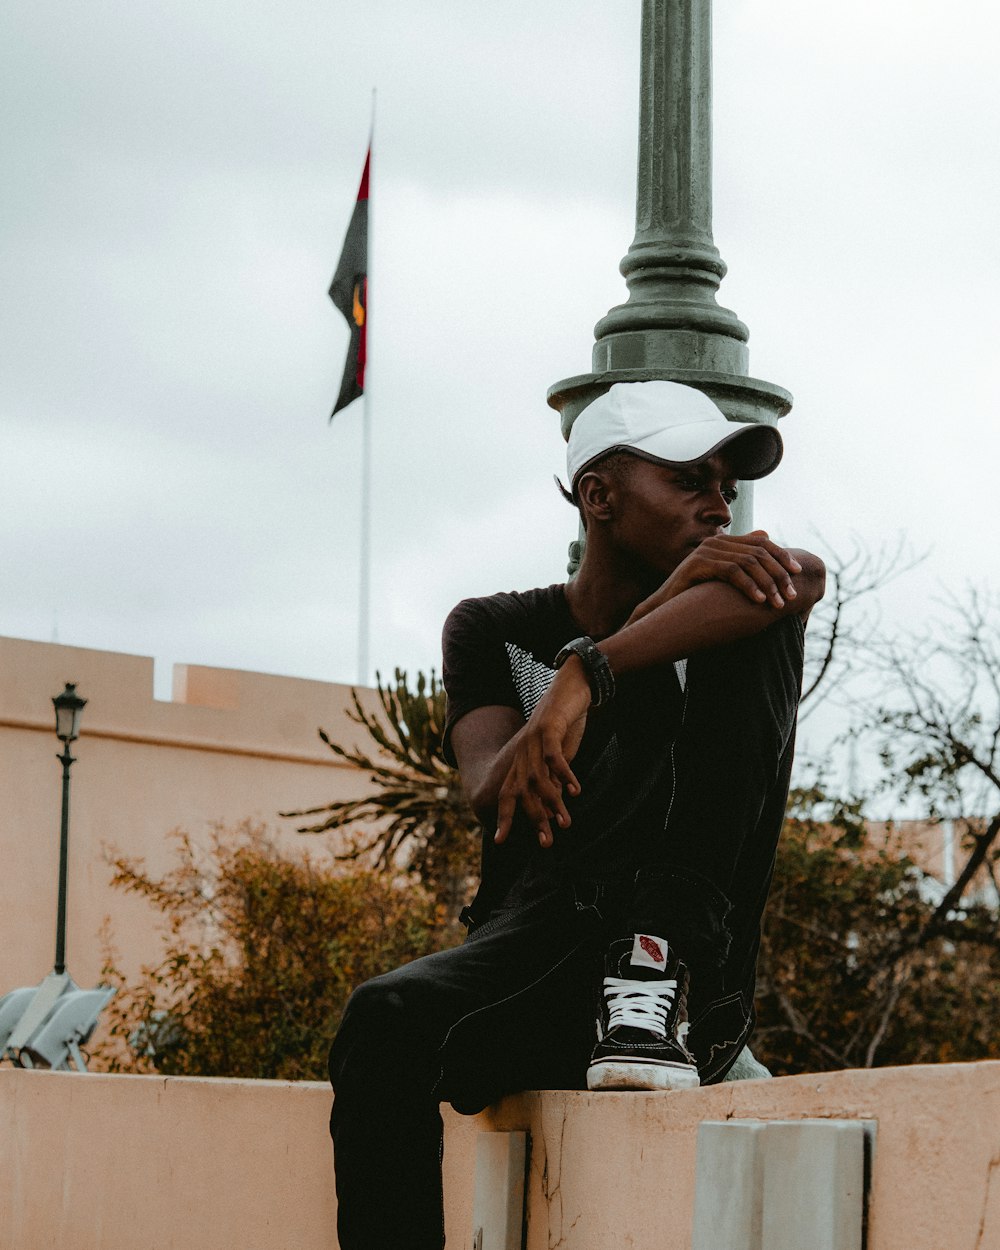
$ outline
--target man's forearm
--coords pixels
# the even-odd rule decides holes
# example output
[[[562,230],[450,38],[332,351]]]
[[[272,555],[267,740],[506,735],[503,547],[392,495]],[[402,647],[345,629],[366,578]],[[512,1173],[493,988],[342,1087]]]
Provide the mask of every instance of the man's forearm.
[[[579,794],[581,785],[570,767],[582,738],[592,700],[589,679],[580,657],[572,653],[560,669],[527,722],[506,740],[476,754],[483,762],[468,790],[478,815],[486,824],[496,804],[497,841],[504,841],[519,807],[536,829],[542,846],[552,845],[551,820],[566,828],[571,821],[562,796]],[[751,601],[744,591],[716,580],[692,585],[597,643],[615,674],[621,675],[686,658],[692,654],[760,633],[785,615],[805,615],[824,592],[823,562],[803,552],[802,569],[793,577],[795,596],[784,597],[781,607]],[[458,724],[472,733],[475,727],[471,715]],[[495,717],[496,709],[481,709],[482,715]]]
[[[466,787],[469,800],[478,820],[486,828],[494,827],[496,820],[496,808],[500,789],[509,771],[523,726],[497,752],[484,772],[477,776],[472,787]]]
[[[805,615],[822,595],[824,586],[822,563],[817,561],[792,578],[797,598],[788,600],[782,608],[752,602],[742,592],[722,582],[712,581],[693,586],[598,643],[614,674],[622,674],[682,659],[701,651],[760,633],[784,615]]]

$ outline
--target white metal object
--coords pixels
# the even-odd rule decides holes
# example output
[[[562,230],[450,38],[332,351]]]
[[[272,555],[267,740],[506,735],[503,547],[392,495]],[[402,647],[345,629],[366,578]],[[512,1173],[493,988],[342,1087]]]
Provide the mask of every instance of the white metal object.
[[[472,1234],[472,1244],[479,1250],[521,1250],[524,1213],[524,1200],[527,1135],[523,1132],[480,1132],[477,1138],[477,1145]]]
[[[74,989],[63,995],[41,1028],[30,1037],[19,1052],[20,1062],[27,1067],[45,1066],[54,1069],[69,1069],[71,1059],[78,1072],[86,1072],[86,1064],[79,1048],[93,1034],[101,1012],[116,992],[113,988],[100,988],[91,990]]]
[[[33,990],[33,997],[8,1037],[6,1045],[8,1050],[19,1051],[32,1036],[42,1026],[63,994],[77,987],[67,972],[57,973],[53,971],[48,974],[39,986]]]
[[[35,995],[38,987],[32,986],[18,988],[8,992],[0,1000],[0,1058],[5,1053],[9,1037],[25,1012],[32,999]]]
[[[703,1122],[699,1127],[697,1143],[695,1206],[691,1250],[762,1250],[763,1153],[759,1148],[759,1138],[765,1126],[762,1121],[733,1121],[719,1123]]]
[[[776,1121],[734,1120],[720,1123],[706,1122],[699,1126],[692,1250],[847,1250],[862,1250],[867,1173],[866,1156],[874,1139],[874,1124],[866,1121],[826,1120]]]

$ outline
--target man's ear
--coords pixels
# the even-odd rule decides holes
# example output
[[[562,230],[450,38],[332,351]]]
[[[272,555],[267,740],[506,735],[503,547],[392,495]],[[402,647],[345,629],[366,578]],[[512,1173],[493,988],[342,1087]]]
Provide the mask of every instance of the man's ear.
[[[613,504],[611,484],[605,476],[598,471],[591,471],[584,474],[577,483],[577,495],[584,518],[592,518],[599,523],[608,521],[613,515]]]

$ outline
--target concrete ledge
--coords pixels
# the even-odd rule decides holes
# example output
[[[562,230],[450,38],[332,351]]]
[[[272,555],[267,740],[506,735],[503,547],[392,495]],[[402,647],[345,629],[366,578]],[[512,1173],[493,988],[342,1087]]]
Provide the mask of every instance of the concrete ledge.
[[[867,1250],[996,1250],[1000,1245],[1000,1061],[783,1078],[666,1094],[530,1093],[511,1098],[475,1119],[446,1114],[446,1198],[449,1250],[467,1250],[471,1243],[477,1132],[520,1129],[530,1134],[527,1194],[527,1250],[596,1250],[600,1247],[690,1250],[699,1123],[708,1121],[829,1119],[877,1121],[877,1145],[872,1173]],[[132,1250],[139,1244],[154,1250],[330,1250],[335,1246],[335,1202],[327,1121],[331,1095],[324,1085],[26,1072],[3,1067],[0,1077],[0,1246],[29,1250]]]

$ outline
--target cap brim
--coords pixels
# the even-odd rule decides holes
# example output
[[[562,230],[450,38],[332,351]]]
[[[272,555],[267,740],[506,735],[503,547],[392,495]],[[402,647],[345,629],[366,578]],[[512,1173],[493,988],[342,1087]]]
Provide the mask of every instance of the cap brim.
[[[654,439],[646,440],[630,449],[641,456],[662,463],[679,467],[691,467],[726,448],[735,476],[742,480],[756,480],[767,476],[777,468],[783,456],[783,441],[777,428],[759,423],[746,423],[727,433],[704,450],[692,448],[692,455],[679,460],[674,447],[670,458],[657,454]]]
[[[573,477],[573,493],[580,477],[598,462],[614,452],[625,451],[653,462],[680,468],[693,467],[725,448],[736,477],[744,481],[756,480],[767,476],[777,468],[783,456],[783,441],[777,428],[760,423],[745,423],[729,429],[719,438],[715,437],[723,426],[731,427],[737,423],[721,421],[717,423],[693,423],[687,427],[673,428],[632,444],[620,444],[606,449],[579,468]],[[669,443],[670,456],[660,454],[660,450],[666,450]]]

